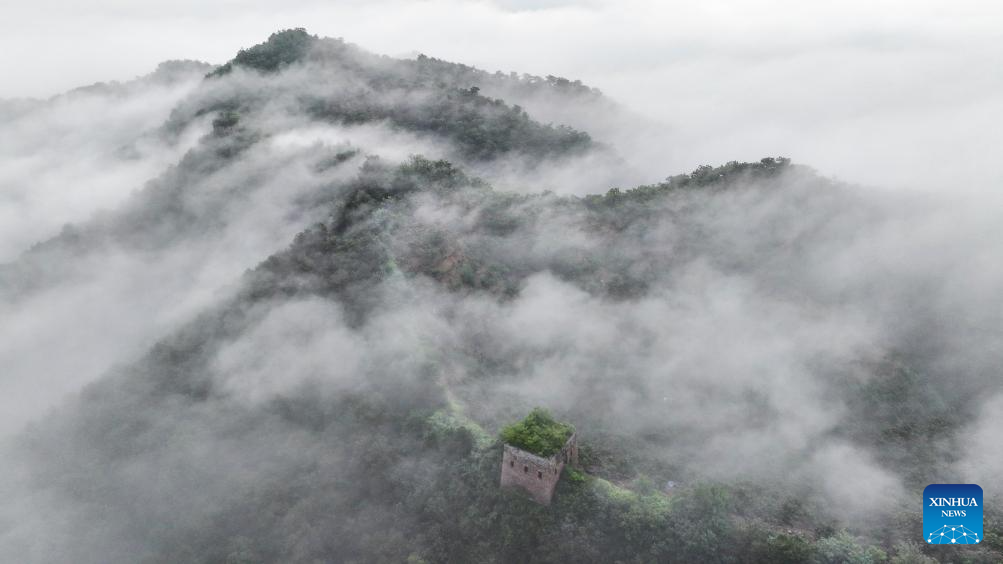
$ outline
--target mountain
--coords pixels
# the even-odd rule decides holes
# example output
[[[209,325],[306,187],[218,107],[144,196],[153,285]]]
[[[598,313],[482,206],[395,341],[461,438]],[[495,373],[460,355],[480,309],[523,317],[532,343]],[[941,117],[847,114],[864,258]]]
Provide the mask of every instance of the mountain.
[[[21,562],[953,562],[958,554],[921,545],[921,491],[928,482],[954,481],[976,462],[949,448],[954,440],[977,434],[981,411],[971,399],[999,392],[990,337],[971,322],[974,305],[929,271],[900,268],[873,249],[910,253],[888,231],[924,204],[886,201],[783,158],[705,167],[632,188],[585,193],[604,178],[631,176],[616,144],[582,129],[590,113],[620,111],[597,90],[563,78],[491,73],[431,58],[391,59],[297,29],[279,32],[206,74],[172,106],[161,124],[135,134],[183,156],[115,205],[60,229],[0,268],[1,335],[13,336],[0,359],[33,390],[58,381],[67,397],[55,406],[50,392],[20,398],[34,406],[29,426],[10,433],[5,449],[0,556]],[[501,427],[542,405],[577,427],[583,469],[565,470],[550,508],[498,488]],[[999,511],[987,505],[985,542],[963,553],[973,563],[1003,559]],[[549,111],[558,106],[578,126],[552,125]]]

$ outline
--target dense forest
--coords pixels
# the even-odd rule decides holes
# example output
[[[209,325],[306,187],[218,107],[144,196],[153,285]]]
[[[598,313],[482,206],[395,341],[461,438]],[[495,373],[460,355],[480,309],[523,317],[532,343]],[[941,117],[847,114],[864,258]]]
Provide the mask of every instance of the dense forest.
[[[44,516],[37,524],[5,508],[0,555],[25,561],[229,563],[288,562],[776,562],[849,563],[1000,562],[1003,558],[1003,512],[987,503],[984,542],[962,549],[922,545],[922,489],[929,483],[959,481],[963,455],[947,446],[981,415],[973,398],[998,392],[991,354],[972,354],[961,318],[946,314],[953,304],[924,298],[930,282],[909,272],[866,272],[846,259],[870,233],[877,237],[893,212],[861,197],[860,190],[781,157],[700,167],[653,183],[588,195],[532,185],[534,173],[556,165],[583,171],[617,160],[615,146],[523,109],[544,98],[587,108],[613,107],[601,92],[570,79],[486,72],[432,58],[392,59],[298,29],[281,31],[209,72],[152,134],[173,144],[195,129],[199,139],[182,157],[119,206],[65,228],[0,268],[0,302],[13,309],[106,275],[145,283],[161,302],[117,295],[124,312],[193,303],[183,318],[163,322],[85,388],[19,435],[9,447],[11,495]],[[578,432],[581,468],[566,468],[549,508],[498,487],[503,438],[548,453],[571,431],[507,427],[539,407],[548,409]],[[223,258],[229,256],[225,279],[212,293],[182,294]]]

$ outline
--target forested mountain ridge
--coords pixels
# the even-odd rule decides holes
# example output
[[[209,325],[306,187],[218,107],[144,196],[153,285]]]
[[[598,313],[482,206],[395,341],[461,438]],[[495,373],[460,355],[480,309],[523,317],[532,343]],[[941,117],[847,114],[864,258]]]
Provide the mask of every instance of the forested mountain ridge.
[[[480,89],[547,92],[592,104],[602,95],[576,83],[493,75],[424,57],[402,61],[368,54],[344,43],[289,29],[235,56],[175,107],[159,134],[170,137],[201,126],[202,136],[183,158],[124,203],[32,249],[0,272],[0,290],[11,305],[49,299],[74,281],[121,277],[163,296],[144,312],[190,303],[187,314],[115,361],[95,382],[16,438],[11,497],[46,517],[35,523],[6,509],[0,555],[47,563],[73,554],[77,562],[997,562],[1003,553],[999,512],[988,506],[985,543],[960,553],[919,545],[922,486],[957,476],[957,457],[943,447],[977,414],[967,398],[998,389],[984,362],[961,366],[928,318],[940,314],[912,294],[887,290],[845,265],[858,237],[879,236],[891,212],[861,200],[858,190],[782,158],[704,167],[648,185],[590,195],[496,189],[488,175],[514,162],[527,171],[613,152],[581,131],[538,123],[513,102],[484,97]],[[563,475],[551,508],[497,488],[501,449],[497,432],[540,404],[576,425],[585,472]],[[189,292],[211,273],[220,278],[211,297]],[[840,486],[859,474],[860,500]],[[945,371],[966,371],[964,382],[944,382]],[[124,295],[119,310],[151,303]],[[889,331],[866,312],[888,313]]]
[[[238,198],[254,197],[269,171],[258,172],[254,164],[241,161],[270,140],[282,126],[290,128],[319,121],[345,125],[389,123],[394,129],[442,140],[435,147],[456,158],[485,162],[518,153],[517,159],[542,160],[592,148],[590,136],[563,126],[543,125],[529,118],[521,108],[476,94],[476,87],[458,88],[463,78],[485,78],[467,67],[427,61],[403,61],[372,55],[336,39],[318,39],[299,29],[276,33],[266,43],[240,53],[234,60],[209,74],[207,82],[179,105],[161,130],[170,138],[193,126],[196,119],[211,117],[211,131],[174,166],[149,183],[126,206],[87,224],[67,226],[62,236],[35,246],[19,263],[4,267],[9,273],[0,277],[0,287],[35,288],[45,276],[34,264],[38,254],[46,265],[62,264],[81,249],[99,247],[99,240],[114,245],[149,247],[176,241],[178,237],[195,236],[226,224],[220,214]],[[360,153],[358,148],[344,144],[330,151],[329,159],[313,164],[325,171]],[[279,79],[252,74],[257,71],[270,72],[293,63],[304,63]],[[249,70],[253,73],[219,85],[213,80],[230,73],[233,67]],[[306,189],[318,195],[299,195],[308,200],[337,188],[321,185],[323,181]],[[535,80],[512,79],[520,85],[535,84],[531,90],[547,89]],[[284,120],[280,127],[269,129],[263,118]],[[174,67],[165,64],[158,74]],[[50,257],[61,252],[64,258]]]
[[[536,77],[518,78],[500,77],[424,57],[413,60],[400,60],[370,54],[340,40],[316,38],[299,29],[273,34],[266,43],[241,51],[233,60],[211,73],[208,78],[220,78],[238,69],[268,74],[296,65],[306,70],[301,82],[281,85],[287,102],[314,119],[346,124],[386,121],[402,129],[445,136],[456,144],[465,158],[488,159],[512,151],[536,158],[553,157],[590,147],[589,135],[564,126],[542,125],[532,120],[518,105],[508,106],[504,101],[480,95],[479,83],[515,84],[530,91],[556,90],[562,95],[578,96],[583,89],[591,95],[599,96],[585,87],[557,79],[542,81]],[[192,111],[184,107],[173,115],[168,127],[177,127],[196,115],[217,111],[239,113],[257,110],[261,104],[277,104],[275,92],[257,90],[251,97],[224,90],[215,93],[215,98],[194,98]]]

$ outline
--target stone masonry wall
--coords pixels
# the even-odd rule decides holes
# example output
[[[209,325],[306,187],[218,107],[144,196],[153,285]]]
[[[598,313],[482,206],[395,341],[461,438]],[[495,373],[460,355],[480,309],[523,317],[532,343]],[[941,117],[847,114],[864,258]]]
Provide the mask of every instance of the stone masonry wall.
[[[560,452],[549,458],[541,457],[509,445],[504,445],[501,474],[501,487],[516,487],[528,492],[535,501],[544,505],[549,505],[561,473],[566,463],[577,464],[577,450],[576,435],[572,435]]]

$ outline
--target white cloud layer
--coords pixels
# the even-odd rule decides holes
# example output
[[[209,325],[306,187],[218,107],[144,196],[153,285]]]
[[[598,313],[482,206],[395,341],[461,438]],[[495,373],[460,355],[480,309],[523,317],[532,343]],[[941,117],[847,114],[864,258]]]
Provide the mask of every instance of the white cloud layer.
[[[280,28],[302,26],[321,36],[341,36],[376,52],[407,56],[419,52],[484,68],[582,78],[644,118],[645,125],[570,108],[526,107],[535,116],[565,117],[622,153],[632,173],[652,181],[705,164],[782,154],[849,180],[887,187],[816,190],[818,184],[792,176],[780,190],[752,187],[731,193],[683,195],[665,204],[665,220],[617,250],[681,256],[643,301],[611,304],[549,274],[536,274],[510,302],[440,292],[399,280],[383,289],[391,303],[361,327],[348,324],[340,308],[318,299],[279,304],[214,356],[212,367],[226,401],[244,410],[304,390],[335,393],[368,385],[401,385],[369,379],[372,372],[422,376],[424,363],[442,361],[437,377],[487,421],[501,420],[506,403],[478,404],[480,395],[614,414],[624,432],[683,430],[668,454],[710,478],[811,476],[826,497],[847,498],[850,474],[872,485],[867,500],[890,503],[903,495],[899,477],[874,449],[840,438],[854,408],[833,398],[833,375],[818,366],[848,366],[892,353],[915,357],[932,374],[956,379],[958,394],[992,391],[968,431],[980,450],[950,469],[984,483],[999,474],[1003,460],[993,442],[1002,424],[995,372],[1003,335],[997,296],[1002,283],[999,197],[990,192],[1003,177],[1003,133],[989,125],[1003,117],[1003,74],[997,72],[1001,10],[987,3],[849,2],[834,6],[785,1],[675,3],[587,1],[407,2],[232,1],[228,3],[99,1],[83,6],[46,0],[11,9],[0,26],[0,96],[47,95],[77,84],[144,74],[162,59],[188,57],[221,62]],[[286,96],[329,85],[300,67],[276,80],[235,73],[212,88],[269,92],[268,110],[253,118],[276,134],[214,172],[200,173],[177,193],[199,222],[183,236],[151,230],[152,251],[129,237],[72,263],[64,279],[23,299],[0,303],[1,440],[115,366],[141,355],[152,343],[233,294],[241,273],[287,245],[300,230],[330,212],[323,204],[356,177],[362,156],[330,170],[316,168],[318,160],[350,145],[395,161],[412,153],[449,154],[448,142],[390,130],[383,124],[340,126],[308,122],[285,112]],[[82,94],[51,102],[0,103],[0,264],[70,221],[80,222],[102,207],[158,204],[126,197],[165,169],[209,127],[205,117],[173,144],[151,134],[193,82],[122,98]],[[618,168],[597,159],[560,162],[531,176],[507,161],[486,172],[496,187],[512,190],[596,191],[580,179],[631,184]],[[213,428],[171,413],[163,428],[205,433],[165,449],[182,470],[190,463],[231,496],[230,478],[215,465]],[[483,336],[520,371],[502,384],[486,384],[464,374],[460,360],[431,358]],[[599,243],[566,223],[544,221],[519,250],[530,265],[564,248],[590,250]],[[428,197],[414,217],[462,236],[474,218]],[[161,462],[153,455],[113,476],[139,476]],[[856,506],[834,506],[833,513],[851,515]]]
[[[168,58],[192,58],[221,62],[280,28],[304,26],[321,36],[340,36],[377,52],[400,56],[420,52],[493,70],[554,74],[583,79],[635,110],[664,124],[667,133],[631,148],[649,163],[653,179],[700,165],[780,153],[851,181],[936,190],[990,188],[1003,179],[1003,165],[996,159],[1003,133],[989,125],[1003,119],[1003,75],[995,69],[1003,51],[1003,7],[989,0],[937,1],[860,1],[833,3],[773,0],[693,2],[640,0],[531,1],[315,1],[232,0],[223,3],[101,0],[83,4],[44,0],[6,8],[0,27],[0,97],[49,95],[82,83],[135,76]]]

